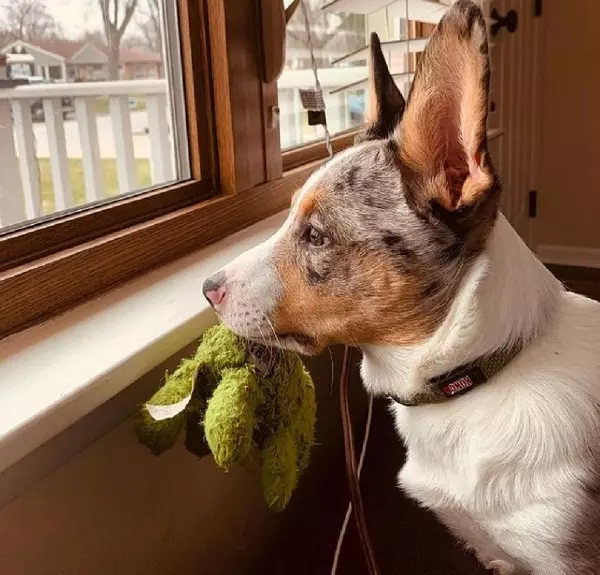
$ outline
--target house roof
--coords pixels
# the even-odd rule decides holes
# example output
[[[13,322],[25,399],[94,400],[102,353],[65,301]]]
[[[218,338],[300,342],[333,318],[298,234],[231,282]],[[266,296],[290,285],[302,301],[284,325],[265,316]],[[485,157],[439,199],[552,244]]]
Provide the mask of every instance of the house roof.
[[[21,42],[24,44],[28,44],[35,47],[38,47],[46,51],[63,57],[68,60],[82,48],[85,43],[81,42],[66,40],[41,40],[34,42]]]
[[[104,54],[108,53],[107,47],[94,42],[82,42],[66,40],[43,40],[34,42],[16,41],[2,48],[2,52],[6,52],[14,45],[19,44],[43,51],[47,53],[70,62],[74,56],[83,51],[84,47],[91,45]],[[160,54],[140,49],[120,49],[120,64],[143,63],[149,63],[160,62],[161,58]],[[72,63],[84,63],[77,60]]]

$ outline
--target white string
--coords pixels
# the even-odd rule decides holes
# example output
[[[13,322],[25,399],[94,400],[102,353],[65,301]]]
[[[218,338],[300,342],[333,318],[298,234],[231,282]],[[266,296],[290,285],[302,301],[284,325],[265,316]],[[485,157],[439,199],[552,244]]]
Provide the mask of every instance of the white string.
[[[315,58],[309,19],[308,12],[306,4],[306,0],[302,0],[301,2],[305,23],[305,28],[311,60],[311,65],[315,81],[315,86],[318,91],[322,92],[322,91],[318,75],[318,69]],[[323,126],[325,133],[325,145],[330,158],[333,156],[333,152],[331,144],[331,137],[325,120],[325,125]],[[326,113],[324,110],[323,112],[326,117]]]
[[[331,570],[331,575],[336,575],[343,542],[347,528],[352,512],[352,503],[349,502],[346,513],[338,539],[335,552]],[[373,397],[370,395],[369,400],[367,418],[365,426],[365,431],[357,470],[357,474],[359,479],[363,465],[370,431],[372,417],[373,403]]]

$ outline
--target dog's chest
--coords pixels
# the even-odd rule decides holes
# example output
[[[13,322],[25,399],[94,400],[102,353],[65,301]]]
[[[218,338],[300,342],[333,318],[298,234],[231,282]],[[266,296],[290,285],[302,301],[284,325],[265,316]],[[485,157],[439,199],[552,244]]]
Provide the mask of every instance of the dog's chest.
[[[407,460],[399,475],[400,484],[407,493],[425,505],[434,509],[456,507],[466,508],[471,506],[474,491],[477,486],[477,470],[472,453],[473,448],[457,426],[449,425],[440,426],[432,425],[415,426],[408,422],[403,408],[395,409],[396,425],[405,442],[407,449]]]
[[[507,452],[507,446],[514,444],[510,439],[511,429],[505,426],[503,439],[498,443],[498,428],[494,425],[488,426],[478,417],[463,409],[447,410],[443,417],[437,412],[417,414],[409,408],[399,406],[394,409],[396,425],[407,447],[407,460],[399,475],[400,485],[408,494],[429,508],[444,510],[457,510],[476,518],[483,518],[518,506],[525,494],[517,487],[518,481],[511,484],[515,477],[514,469],[509,473],[505,465],[498,466],[496,462],[511,460],[513,455]],[[493,492],[501,484],[504,499],[500,508],[496,496],[490,497],[490,488]]]

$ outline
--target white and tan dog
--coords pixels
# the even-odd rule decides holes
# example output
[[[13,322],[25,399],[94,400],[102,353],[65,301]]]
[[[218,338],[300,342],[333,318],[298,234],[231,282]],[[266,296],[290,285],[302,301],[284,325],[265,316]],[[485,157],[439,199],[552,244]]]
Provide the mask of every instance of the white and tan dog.
[[[406,492],[432,511],[497,574],[600,575],[600,304],[566,292],[523,243],[498,210],[500,184],[489,157],[486,139],[489,67],[485,22],[478,8],[468,0],[458,0],[439,23],[420,62],[407,104],[387,70],[377,38],[372,39],[370,122],[356,145],[327,163],[309,179],[296,196],[285,225],[271,240],[242,256],[205,282],[204,292],[225,322],[241,335],[313,355],[334,342],[360,346],[363,352],[362,375],[369,392],[394,396],[393,414],[409,454],[398,480]],[[501,364],[485,381],[471,381],[468,370],[452,383],[448,397],[440,397],[439,378],[465,366],[485,366],[489,359]]]

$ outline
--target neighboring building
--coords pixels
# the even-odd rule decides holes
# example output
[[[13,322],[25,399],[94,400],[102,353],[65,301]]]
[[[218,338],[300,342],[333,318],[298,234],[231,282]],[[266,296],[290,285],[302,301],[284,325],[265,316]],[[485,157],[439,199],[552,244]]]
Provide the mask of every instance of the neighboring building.
[[[159,54],[137,49],[122,49],[120,53],[121,77],[124,79],[137,79],[160,78],[164,77],[162,58]]]
[[[108,79],[108,57],[106,47],[98,45],[92,42],[78,42],[66,40],[50,40],[31,43],[19,40],[7,45],[1,49],[0,53],[29,54],[33,57],[33,64],[29,65],[29,74],[59,81],[83,81],[104,80]],[[161,55],[139,49],[122,49],[120,53],[120,75],[122,79],[155,78],[163,77],[163,68]]]

